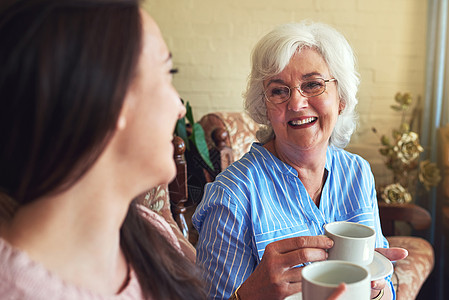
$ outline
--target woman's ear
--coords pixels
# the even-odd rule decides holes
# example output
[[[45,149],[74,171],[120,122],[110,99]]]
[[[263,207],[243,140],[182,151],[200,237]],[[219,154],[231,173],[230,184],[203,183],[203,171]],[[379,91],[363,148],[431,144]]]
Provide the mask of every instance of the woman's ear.
[[[126,128],[126,122],[127,124],[126,117],[122,115],[124,114],[120,114],[120,115],[117,122],[117,130],[122,130]]]
[[[120,131],[125,129],[127,124],[127,117],[129,109],[126,99],[125,99],[119,116],[117,120],[116,129]]]
[[[344,101],[340,99],[339,106],[339,116],[344,109],[346,105]]]

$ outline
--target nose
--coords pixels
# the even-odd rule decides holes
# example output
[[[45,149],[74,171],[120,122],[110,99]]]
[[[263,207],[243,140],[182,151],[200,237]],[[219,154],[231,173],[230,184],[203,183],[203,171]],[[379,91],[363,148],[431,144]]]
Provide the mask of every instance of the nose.
[[[181,97],[180,100],[178,103],[178,119],[180,119],[185,116],[186,113],[186,109],[183,103]]]
[[[300,93],[299,88],[295,88],[290,92],[292,93],[290,98],[288,102],[288,109],[294,111],[298,111],[308,106],[308,99],[309,98],[305,97]]]

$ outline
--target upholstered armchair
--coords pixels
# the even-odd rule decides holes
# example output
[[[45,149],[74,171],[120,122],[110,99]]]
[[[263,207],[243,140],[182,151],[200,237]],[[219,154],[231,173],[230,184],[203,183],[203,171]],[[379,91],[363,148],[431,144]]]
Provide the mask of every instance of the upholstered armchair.
[[[423,238],[411,236],[403,236],[400,231],[396,229],[395,224],[401,222],[408,224],[412,230],[424,230],[430,227],[431,217],[428,211],[417,205],[412,203],[406,204],[386,204],[379,201],[379,211],[383,234],[387,237],[390,247],[401,247],[409,250],[409,256],[404,260],[398,261],[394,263],[395,272],[392,277],[392,281],[395,286],[397,294],[397,299],[415,299],[434,266],[434,250],[431,244]]]
[[[391,247],[401,247],[406,248],[409,252],[409,256],[404,260],[396,262],[394,273],[392,279],[396,289],[398,299],[415,299],[422,285],[425,281],[432,270],[434,265],[434,252],[432,247],[429,242],[419,237],[405,236],[395,236],[395,230],[394,225],[396,221],[402,221],[408,223],[413,228],[418,230],[427,228],[430,224],[431,219],[429,213],[420,207],[413,204],[402,206],[391,206],[380,204],[380,215],[384,234],[389,242]],[[235,160],[243,156],[249,149],[251,145],[256,139],[255,134],[259,126],[243,112],[217,112],[205,115],[199,122],[203,127],[210,145],[215,145],[221,154],[221,165],[223,169]]]

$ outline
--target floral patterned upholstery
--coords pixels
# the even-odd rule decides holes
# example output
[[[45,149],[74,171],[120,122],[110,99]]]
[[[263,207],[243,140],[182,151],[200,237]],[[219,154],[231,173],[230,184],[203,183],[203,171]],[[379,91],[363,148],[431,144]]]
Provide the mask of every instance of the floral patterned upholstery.
[[[387,238],[390,244],[390,247],[401,247],[406,249],[409,251],[409,255],[406,259],[395,262],[394,273],[392,277],[392,280],[396,290],[398,300],[407,300],[416,298],[422,285],[425,281],[432,270],[434,265],[434,252],[430,243],[422,238],[407,236],[392,236]]]
[[[409,250],[409,256],[404,260],[395,263],[395,270],[392,278],[397,292],[397,300],[406,299],[415,299],[422,285],[429,275],[434,265],[434,251],[431,245],[425,240],[421,238],[408,236],[392,236],[387,238],[391,247],[401,247]],[[226,143],[232,150],[235,161],[243,156],[249,149],[252,142],[256,141],[255,134],[259,126],[253,121],[244,112],[215,112],[204,116],[200,121],[205,131],[207,142],[213,145],[211,138],[211,133],[218,127],[225,127],[229,134]]]
[[[143,205],[148,208],[156,212],[163,217],[170,223],[171,219],[171,215],[169,199],[169,193],[167,184],[163,184],[149,190],[143,194],[138,197],[138,201]]]
[[[192,244],[184,237],[181,231],[173,218],[170,206],[168,184],[163,184],[151,189],[137,197],[137,201],[141,204],[150,209],[154,211],[163,217],[168,223],[177,237],[180,244],[182,250],[185,256],[192,261],[195,261],[196,255],[196,251]]]
[[[199,122],[202,126],[205,132],[206,140],[209,145],[214,145],[211,137],[213,130],[219,127],[225,127],[229,134],[226,143],[232,150],[234,160],[237,160],[242,157],[245,153],[249,151],[251,144],[256,141],[256,135],[259,125],[252,120],[245,112],[216,112],[214,113],[210,113],[204,116]]]

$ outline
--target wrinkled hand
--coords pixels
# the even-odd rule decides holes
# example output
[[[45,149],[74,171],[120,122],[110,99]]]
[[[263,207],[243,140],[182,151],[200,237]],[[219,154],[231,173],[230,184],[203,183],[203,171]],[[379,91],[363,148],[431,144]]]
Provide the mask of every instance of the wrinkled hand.
[[[406,249],[400,248],[376,248],[375,250],[386,257],[391,261],[395,261],[404,259],[408,256],[408,252]],[[381,290],[385,288],[386,283],[385,279],[379,279],[381,280],[372,281],[371,284],[371,298],[373,298],[377,296]],[[390,290],[388,289],[386,290],[385,291],[385,296],[384,294],[385,299],[391,299]],[[387,296],[390,295],[390,297]]]
[[[301,291],[301,283],[302,279],[301,272],[302,268],[294,268],[294,266],[302,263],[326,260],[328,255],[325,250],[333,247],[333,241],[325,236],[301,236],[282,240],[271,243],[266,246],[264,254],[260,263],[248,278],[241,286],[238,293],[241,300],[260,299],[281,299]]]

